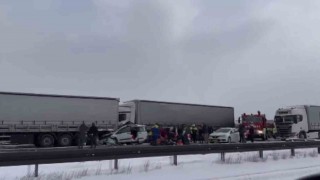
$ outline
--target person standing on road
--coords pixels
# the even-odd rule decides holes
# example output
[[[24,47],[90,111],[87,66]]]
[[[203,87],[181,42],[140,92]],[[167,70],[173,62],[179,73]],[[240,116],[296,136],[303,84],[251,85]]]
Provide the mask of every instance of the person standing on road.
[[[254,128],[252,122],[249,129],[249,138],[253,144],[254,141]]]
[[[203,124],[202,127],[204,139],[205,144],[206,143],[208,143],[209,134],[208,130],[208,126],[205,124]]]
[[[197,136],[198,130],[195,124],[193,124],[190,128],[191,138],[194,144],[195,143],[197,142]]]
[[[204,142],[204,135],[203,126],[200,126],[198,130],[198,140],[200,144],[203,144]]]
[[[79,130],[78,144],[78,148],[81,149],[83,149],[84,144],[86,141],[86,135],[88,128],[85,124],[84,122],[80,125]]]
[[[131,130],[132,140],[135,141],[136,141],[138,137],[137,138],[138,134],[138,129],[139,131],[138,127],[132,127]]]
[[[95,149],[97,145],[98,132],[98,128],[96,127],[95,123],[92,123],[92,126],[90,128],[88,132],[90,139],[91,144],[91,148],[94,148]]]
[[[244,134],[245,132],[245,128],[243,124],[241,122],[239,125],[239,131],[240,141],[238,142],[243,143],[245,143],[245,138]]]
[[[152,133],[152,140],[151,144],[153,145],[157,145],[158,143],[158,141],[160,134],[159,126],[156,124],[152,127],[151,131]]]
[[[178,127],[177,132],[177,145],[180,145],[185,143],[184,141],[183,130],[183,129],[182,125]]]

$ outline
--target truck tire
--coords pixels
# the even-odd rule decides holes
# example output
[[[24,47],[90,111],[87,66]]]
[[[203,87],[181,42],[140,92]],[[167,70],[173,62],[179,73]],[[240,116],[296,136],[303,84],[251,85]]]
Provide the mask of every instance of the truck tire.
[[[54,137],[52,135],[48,134],[44,134],[40,136],[40,140],[39,145],[42,147],[52,147],[54,144]]]
[[[68,134],[63,134],[59,136],[58,141],[58,145],[63,147],[67,146],[71,146],[72,142],[72,136]]]

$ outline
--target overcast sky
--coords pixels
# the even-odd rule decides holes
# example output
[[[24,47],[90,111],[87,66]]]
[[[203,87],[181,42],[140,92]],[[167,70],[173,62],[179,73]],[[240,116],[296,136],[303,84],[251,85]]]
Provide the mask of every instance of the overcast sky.
[[[0,0],[0,91],[4,91],[117,97],[124,101],[135,99],[142,99],[231,106],[235,107],[236,117],[245,112],[250,113],[259,110],[272,119],[277,108],[288,105],[307,104],[320,105],[320,1],[314,0],[267,0],[256,1],[246,0],[237,1],[207,0],[196,1],[180,0],[116,0],[30,0],[26,1],[16,0]]]

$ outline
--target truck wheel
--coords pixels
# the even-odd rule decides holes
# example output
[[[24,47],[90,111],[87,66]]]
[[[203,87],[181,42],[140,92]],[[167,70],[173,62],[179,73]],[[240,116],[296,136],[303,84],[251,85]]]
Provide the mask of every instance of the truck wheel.
[[[52,135],[48,134],[43,134],[45,135],[41,135],[39,144],[40,144],[41,147],[52,147],[54,144],[54,137]]]
[[[58,142],[59,146],[65,147],[66,146],[70,146],[72,143],[72,136],[68,134],[64,134],[60,136],[59,135]]]

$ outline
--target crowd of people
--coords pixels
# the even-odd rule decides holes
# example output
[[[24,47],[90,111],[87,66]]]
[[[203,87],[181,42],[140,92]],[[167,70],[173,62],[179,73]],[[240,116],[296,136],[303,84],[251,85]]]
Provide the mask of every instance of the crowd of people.
[[[97,145],[98,137],[98,129],[95,124],[96,123],[92,123],[91,127],[89,129],[84,122],[80,125],[79,129],[78,146],[79,149],[83,149],[84,145],[86,144],[87,140],[89,140],[90,146],[95,149]]]
[[[213,126],[208,126],[205,124],[196,125],[196,124],[189,125],[171,126],[162,126],[158,124],[154,124],[152,127],[147,130],[148,134],[147,142],[153,145],[186,145],[192,143],[198,143],[202,144],[204,143],[208,143],[209,136],[214,130]],[[83,149],[84,144],[88,142],[92,148],[96,148],[98,139],[98,130],[94,122],[89,129],[85,124],[86,123],[82,123],[79,128],[79,132],[78,145],[79,149]],[[247,129],[242,123],[239,126],[240,143],[245,143],[247,139],[253,142],[254,140],[254,133],[255,131],[252,125]],[[131,132],[133,140],[137,137],[138,130],[133,128],[132,127]]]
[[[174,126],[161,126],[158,124],[154,124],[148,132],[148,142],[152,145],[173,145],[171,144],[181,145],[193,143],[207,143],[208,141],[209,134],[213,132],[213,128],[204,124],[198,125],[193,124],[190,126],[186,125]]]

